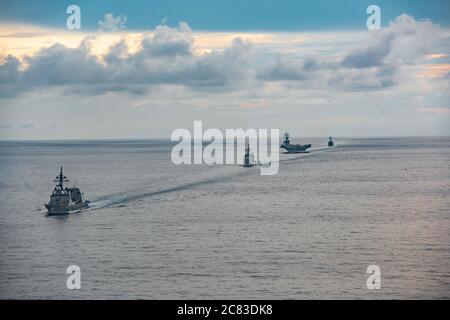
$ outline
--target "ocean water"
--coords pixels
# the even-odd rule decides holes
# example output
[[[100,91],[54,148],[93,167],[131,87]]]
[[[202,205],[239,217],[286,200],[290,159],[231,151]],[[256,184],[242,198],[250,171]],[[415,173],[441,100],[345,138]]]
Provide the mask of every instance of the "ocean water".
[[[140,141],[80,141],[0,142],[0,298],[104,299],[183,299],[187,298],[210,299],[343,299],[450,298],[450,138],[336,139],[337,147],[324,149],[326,138],[309,140],[315,148],[308,154],[280,155],[280,172],[272,176],[261,176],[259,167],[188,165],[175,166],[170,159],[171,143],[162,140]],[[62,217],[46,217],[44,208],[54,185],[53,181],[61,164],[72,184],[79,186],[92,204],[88,210]],[[73,263],[81,268],[81,290],[66,289],[66,268]],[[378,265],[381,270],[381,290],[369,290],[366,285],[368,265]]]

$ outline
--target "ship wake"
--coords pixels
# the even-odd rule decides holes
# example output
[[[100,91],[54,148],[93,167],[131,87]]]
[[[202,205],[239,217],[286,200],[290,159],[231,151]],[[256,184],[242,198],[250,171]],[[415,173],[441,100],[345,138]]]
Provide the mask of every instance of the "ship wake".
[[[210,172],[203,177],[194,176],[190,175],[185,183],[169,185],[162,188],[155,188],[155,184],[149,184],[140,188],[100,197],[91,201],[88,208],[82,211],[87,211],[96,210],[109,207],[121,207],[126,206],[137,201],[170,193],[185,191],[210,184],[219,183],[239,177],[256,174],[255,170],[249,169],[243,169],[241,165],[237,166],[217,166],[212,177]],[[336,146],[331,149],[328,147],[324,147],[312,148],[308,153],[293,154],[288,157],[281,156],[280,163],[287,163],[300,160],[305,157],[314,156],[312,155],[339,148]]]
[[[200,179],[180,184],[158,189],[152,189],[152,185],[145,188],[136,189],[107,196],[101,197],[91,202],[86,210],[95,210],[108,207],[117,207],[124,206],[131,203],[148,198],[170,193],[183,191],[210,184],[224,182],[232,179],[237,176],[241,176],[243,172],[234,171],[233,173],[223,174],[204,179]]]

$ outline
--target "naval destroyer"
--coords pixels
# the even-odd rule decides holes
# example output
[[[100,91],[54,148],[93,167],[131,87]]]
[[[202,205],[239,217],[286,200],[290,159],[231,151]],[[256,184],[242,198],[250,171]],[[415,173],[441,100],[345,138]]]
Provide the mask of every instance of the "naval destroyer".
[[[74,186],[70,188],[64,186],[64,183],[69,181],[66,176],[63,175],[63,169],[61,165],[60,173],[55,180],[57,183],[50,197],[49,203],[44,205],[48,211],[47,215],[62,215],[67,214],[73,211],[83,209],[89,207],[89,201],[86,201],[83,194],[80,189]]]

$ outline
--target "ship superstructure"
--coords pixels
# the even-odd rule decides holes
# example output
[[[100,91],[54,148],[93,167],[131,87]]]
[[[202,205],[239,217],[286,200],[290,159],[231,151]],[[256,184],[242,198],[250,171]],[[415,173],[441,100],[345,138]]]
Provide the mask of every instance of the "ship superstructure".
[[[253,166],[253,162],[252,155],[250,153],[250,148],[248,144],[245,151],[244,160],[243,168],[244,167],[251,167]]]

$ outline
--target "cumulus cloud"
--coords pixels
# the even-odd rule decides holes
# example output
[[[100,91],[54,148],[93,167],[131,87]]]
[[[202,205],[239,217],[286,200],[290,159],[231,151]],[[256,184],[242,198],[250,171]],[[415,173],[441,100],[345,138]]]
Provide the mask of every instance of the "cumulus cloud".
[[[107,80],[116,83],[125,80],[130,84],[167,84],[184,85],[190,87],[206,87],[231,85],[243,76],[241,69],[250,45],[239,39],[235,39],[228,48],[221,52],[216,51],[200,56],[195,56],[192,49],[193,43],[189,26],[183,22],[176,28],[170,28],[166,26],[158,26],[153,35],[145,35],[141,42],[141,50],[133,54],[127,54],[128,50],[126,43],[122,41],[111,48],[105,59],[107,65],[105,69]]]
[[[409,15],[403,14],[398,17],[386,28],[367,32],[365,41],[350,52],[345,52],[343,58],[329,58],[325,57],[321,60],[315,57],[294,58],[281,56],[276,58],[269,66],[259,71],[258,78],[268,81],[296,81],[301,86],[310,83],[326,88],[334,88],[340,90],[379,90],[394,86],[405,79],[406,75],[410,76],[406,69],[418,64],[437,48],[442,48],[442,43],[448,43],[448,32],[428,20],[418,21]]]
[[[26,57],[24,61],[27,66],[24,70],[20,70],[21,65],[18,59],[11,56],[6,57],[0,66],[0,80],[4,83],[15,80],[18,90],[47,85],[88,85],[94,87],[88,90],[92,92],[126,90],[129,86],[133,92],[144,92],[135,86],[157,84],[184,85],[193,88],[223,86],[231,86],[246,76],[243,66],[251,45],[237,37],[224,51],[216,51],[200,56],[195,56],[192,49],[193,43],[189,26],[182,22],[175,28],[164,26],[157,26],[153,34],[145,34],[140,43],[140,50],[131,54],[125,40],[113,45],[103,59],[91,54],[91,43],[95,39],[89,36],[76,48],[68,48],[61,44],[56,44],[40,50],[35,56]]]
[[[21,74],[28,85],[45,85],[78,84],[83,83],[88,84],[92,84],[105,81],[105,69],[100,63],[97,57],[90,54],[86,39],[79,47],[74,49],[66,47],[60,44],[55,44],[48,48],[42,50],[36,55],[25,59],[29,67]]]
[[[121,30],[126,28],[127,17],[123,15],[115,17],[112,13],[106,13],[103,21],[98,21],[98,27],[99,31],[109,31],[111,32]]]
[[[189,56],[192,55],[191,49],[192,51],[193,40],[191,36],[191,28],[184,22],[180,22],[178,28],[171,28],[165,25],[156,26],[154,35],[146,35],[143,39],[141,43],[142,50],[139,53],[139,55],[169,57],[173,57],[179,55],[185,55]]]
[[[357,68],[367,68],[387,65],[392,64],[408,63],[429,52],[444,38],[442,31],[438,26],[427,20],[419,21],[408,15],[402,14],[389,24],[387,28],[373,31],[369,33],[372,37],[366,39],[369,43],[367,47],[359,49],[346,55],[341,63],[346,67]]]
[[[318,80],[323,76],[322,72],[334,70],[337,66],[335,62],[331,61],[323,61],[310,56],[300,59],[295,59],[291,57],[287,57],[279,55],[266,67],[261,68],[256,76],[260,79],[268,81],[302,81],[315,79]]]
[[[17,58],[10,55],[8,55],[2,60],[4,61],[0,61],[0,84],[13,83],[17,81],[18,81],[19,75],[20,62]]]
[[[358,49],[338,55],[320,56],[304,55],[299,49],[297,55],[287,54],[282,51],[275,54],[258,49],[252,44],[237,37],[223,50],[212,50],[200,55],[194,54],[194,40],[191,29],[187,23],[181,22],[175,28],[160,24],[150,33],[143,33],[137,51],[131,51],[125,39],[111,46],[106,54],[100,57],[92,54],[91,44],[96,38],[88,37],[76,48],[69,48],[61,44],[56,44],[42,49],[33,56],[25,57],[22,62],[12,56],[5,57],[0,63],[0,89],[4,95],[42,86],[73,86],[71,92],[97,94],[109,91],[117,92],[126,91],[136,94],[142,94],[153,85],[171,85],[182,86],[196,90],[225,91],[239,90],[246,86],[254,88],[264,83],[275,82],[290,83],[299,87],[313,89],[358,91],[376,90],[393,87],[411,75],[403,70],[432,52],[446,36],[442,29],[429,21],[418,21],[408,15],[400,15],[389,26],[381,30],[367,32],[367,40],[359,45]],[[126,19],[108,14],[99,26],[105,30],[117,30],[124,26]],[[440,52],[446,53],[445,49],[440,48]]]
[[[304,64],[300,62],[291,59],[287,59],[283,57],[277,57],[274,63],[269,67],[262,70],[258,73],[258,78],[265,80],[270,80],[274,81],[281,80],[307,80],[307,72],[304,67]]]

